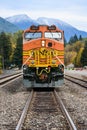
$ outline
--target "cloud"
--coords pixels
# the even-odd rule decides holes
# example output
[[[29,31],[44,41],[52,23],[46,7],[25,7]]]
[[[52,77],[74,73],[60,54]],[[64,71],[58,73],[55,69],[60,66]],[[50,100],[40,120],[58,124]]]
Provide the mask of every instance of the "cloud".
[[[55,3],[54,0],[50,1],[44,0],[43,1],[39,0],[35,1],[36,0],[29,1],[31,0],[17,0],[13,1],[11,0],[5,1],[7,0],[2,0],[0,3],[0,16],[5,18],[6,17],[7,17],[19,14],[26,14],[30,17],[34,19],[37,19],[39,17],[45,17],[59,19],[64,21],[79,29],[84,30],[86,30],[87,32],[87,12],[86,14],[87,10],[87,0],[72,0],[74,1],[70,0],[66,0],[68,1],[63,0],[61,1],[55,0]]]

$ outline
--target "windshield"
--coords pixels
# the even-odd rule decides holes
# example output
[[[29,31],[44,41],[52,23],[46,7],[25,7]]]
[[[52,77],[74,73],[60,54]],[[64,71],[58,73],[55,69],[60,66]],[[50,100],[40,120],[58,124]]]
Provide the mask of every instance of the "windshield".
[[[62,33],[60,32],[45,32],[45,38],[48,38],[57,39],[57,40],[62,38]]]
[[[41,38],[42,37],[42,33],[40,32],[26,32],[24,36],[25,39],[34,39]]]

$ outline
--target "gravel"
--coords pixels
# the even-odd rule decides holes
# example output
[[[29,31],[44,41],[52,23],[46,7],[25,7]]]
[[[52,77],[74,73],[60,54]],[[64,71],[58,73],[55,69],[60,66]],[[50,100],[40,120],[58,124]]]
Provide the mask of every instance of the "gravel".
[[[75,77],[81,79],[87,80],[87,69],[83,70],[65,70],[65,74],[72,75],[70,76]]]
[[[65,83],[61,88],[60,87],[58,92],[62,99],[64,103],[70,114],[70,115],[72,118],[74,122],[77,126],[77,127],[80,126],[84,126],[85,129],[80,129],[83,130],[87,130],[87,89],[80,87],[80,86],[73,83],[69,81],[65,80]],[[79,76],[78,77],[79,79]]]
[[[22,70],[14,69],[16,70],[13,69],[11,70],[4,70],[2,74],[0,74],[0,78],[6,76],[14,74],[20,72],[22,72]]]
[[[53,93],[49,92],[36,92],[36,94],[34,94],[34,97],[31,104],[33,104],[30,107],[29,111],[28,111],[26,119],[22,130],[51,130],[55,128],[57,130],[57,129],[62,130],[70,130],[70,129],[66,121],[64,116],[63,115],[60,109],[59,104],[57,107],[57,103],[53,95]]]
[[[0,130],[15,130],[15,128],[19,119],[25,104],[28,96],[29,94],[28,90],[27,92],[25,88],[23,88],[22,79],[21,77],[19,80],[17,80],[9,85],[4,87],[0,88]]]
[[[17,124],[23,109],[30,92],[23,88],[22,79],[21,77],[19,80],[17,80],[9,85],[4,87],[0,88],[0,130],[15,130],[15,127]],[[82,125],[85,126],[85,129],[82,129],[83,130],[87,130],[87,89],[80,87],[80,86],[70,82],[70,81],[65,80],[65,84],[60,88],[59,87],[58,92],[64,103],[70,114],[73,119],[74,123],[78,126],[78,125]],[[82,75],[77,74],[79,78]],[[86,76],[85,74],[84,76]],[[54,128],[55,130],[55,127]]]

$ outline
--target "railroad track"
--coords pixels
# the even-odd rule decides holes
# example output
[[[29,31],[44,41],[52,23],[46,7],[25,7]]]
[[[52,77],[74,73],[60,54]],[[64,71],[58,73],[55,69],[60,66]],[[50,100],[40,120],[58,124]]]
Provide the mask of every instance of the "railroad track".
[[[3,77],[0,77],[0,87],[2,87],[12,82],[23,75],[23,73],[21,72],[19,73],[14,74],[10,75],[7,75]]]
[[[23,111],[23,112],[19,121],[15,130],[77,130],[77,129],[71,118],[68,113],[63,103],[55,90],[53,91],[46,91],[48,92],[42,91],[38,91],[40,92],[32,90],[31,94],[28,99]]]
[[[72,82],[81,86],[82,87],[87,88],[87,80],[85,80],[74,77],[67,75],[66,74],[64,78]]]

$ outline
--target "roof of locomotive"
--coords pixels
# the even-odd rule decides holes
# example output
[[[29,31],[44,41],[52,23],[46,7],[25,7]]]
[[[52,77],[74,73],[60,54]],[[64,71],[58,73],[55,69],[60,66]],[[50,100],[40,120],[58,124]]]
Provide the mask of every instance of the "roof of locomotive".
[[[56,31],[63,32],[63,30],[61,30],[57,27],[54,25],[48,26],[50,25],[41,25],[35,26],[37,25],[32,25],[27,29],[23,31],[26,32],[33,31],[31,32],[36,31],[43,31],[41,30],[46,31]]]

